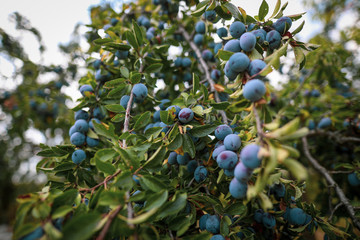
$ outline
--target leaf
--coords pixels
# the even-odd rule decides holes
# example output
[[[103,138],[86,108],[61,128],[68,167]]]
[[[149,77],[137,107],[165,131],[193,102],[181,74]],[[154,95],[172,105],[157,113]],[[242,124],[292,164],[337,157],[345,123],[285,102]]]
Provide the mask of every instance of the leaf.
[[[102,39],[100,38],[93,41],[96,45],[104,45],[106,43],[113,42],[113,40],[109,38],[104,38]]]
[[[67,162],[63,163],[54,168],[53,171],[56,172],[66,171],[74,169],[77,165],[75,163],[71,162]]]
[[[130,50],[132,48],[129,45],[125,44],[115,43],[112,42],[108,43],[103,44],[108,47],[113,48],[117,50],[126,51]]]
[[[194,142],[193,141],[190,135],[189,134],[185,134],[181,136],[183,136],[183,151],[189,153],[190,157],[193,158],[194,158],[196,153],[195,148]]]
[[[287,41],[283,46],[274,52],[269,56],[265,58],[265,62],[267,63],[266,67],[262,70],[260,75],[263,76],[265,76],[272,71],[272,68],[270,67],[274,67],[275,69],[279,69],[280,65],[280,57],[286,54],[289,42]]]
[[[220,59],[226,61],[228,61],[230,57],[235,53],[233,52],[222,50],[218,50],[218,53],[217,54]]]
[[[116,206],[124,204],[124,198],[125,196],[124,192],[116,191],[117,192],[107,191],[103,191],[100,196],[99,198],[98,205],[103,206]]]
[[[153,215],[155,214],[158,209],[156,208],[154,208],[150,210],[150,211],[140,215],[134,218],[130,219],[125,218],[120,215],[118,215],[118,217],[130,224],[139,224],[144,222],[148,219]]]
[[[217,127],[217,125],[206,125],[208,124],[198,127],[194,127],[194,128],[190,130],[190,134],[194,137],[204,137],[209,135],[213,133]]]
[[[275,18],[279,18],[283,16],[283,12],[286,8],[288,4],[288,2],[286,2],[281,8],[277,15],[276,14]]]
[[[240,7],[238,7],[238,8],[242,15],[244,20],[244,23],[246,23],[247,15],[246,11],[242,8]]]
[[[107,88],[112,88],[116,87],[122,83],[123,83],[127,80],[123,78],[118,78],[116,79],[115,79],[105,82],[104,87]]]
[[[73,210],[72,206],[65,205],[63,206],[62,206],[56,209],[51,216],[52,219],[56,219],[61,217],[65,217],[67,214]]]
[[[78,195],[78,191],[76,189],[73,189],[66,191],[61,194],[61,195],[56,197],[54,200],[52,207],[52,212],[56,212],[54,211],[61,206],[68,205],[68,206],[72,206],[75,200]]]
[[[269,7],[266,1],[267,0],[263,0],[261,6],[260,5],[258,16],[260,21],[263,21],[265,17],[268,13],[269,9]]]
[[[191,13],[192,16],[199,17],[204,13],[206,9],[209,2],[209,0],[206,0],[201,2],[196,6],[196,10]]]
[[[96,159],[96,166],[98,169],[100,171],[108,175],[111,175],[115,173],[116,171],[115,167],[110,163],[101,161],[102,160]]]
[[[117,154],[115,150],[111,148],[104,148],[99,150],[95,153],[94,158],[98,159],[103,162],[109,161],[113,159]]]
[[[225,6],[231,13],[234,18],[243,22],[244,22],[244,21],[240,13],[238,8],[234,5],[231,3],[227,2],[222,6]]]
[[[293,159],[289,158],[285,160],[284,160],[282,164],[287,168],[290,172],[298,181],[302,181],[306,180],[308,176],[307,171],[307,169],[299,162]]]
[[[292,35],[293,36],[294,36],[302,30],[305,23],[305,21],[304,21],[291,33]]]
[[[272,19],[278,12],[280,8],[281,4],[281,0],[277,0],[277,3],[276,4],[273,12],[269,19]]]
[[[175,195],[172,200],[164,205],[160,208],[159,213],[157,217],[158,219],[162,219],[168,216],[172,216],[177,214],[179,212],[185,207],[187,200],[187,194],[185,193],[176,192]]]
[[[197,94],[195,93],[199,90],[200,86],[199,81],[200,81],[198,76],[194,73],[193,74],[193,94]]]
[[[295,58],[297,64],[301,64],[304,60],[305,59],[305,55],[301,47],[295,47],[293,48],[294,52]]]
[[[226,213],[230,215],[240,215],[240,217],[244,215],[246,215],[247,209],[247,208],[243,203],[237,202],[235,203],[234,203],[228,206],[225,210]]]
[[[143,74],[137,73],[133,73],[132,71],[130,79],[133,84],[139,83],[141,79],[142,75]]]
[[[126,67],[122,66],[121,68],[120,66],[120,71],[122,75],[126,78],[129,78],[129,71]]]
[[[130,31],[126,31],[125,34],[126,38],[131,46],[135,48],[136,49],[138,49],[139,45],[138,47],[138,42],[136,40],[134,33]]]
[[[165,157],[166,153],[166,149],[162,146],[158,148],[148,160],[144,163],[143,167],[144,169],[148,169],[150,171],[155,171],[160,168],[163,161]]]
[[[210,105],[215,109],[220,110],[224,110],[231,104],[228,102],[221,102],[217,103],[210,103]]]
[[[133,23],[133,28],[136,38],[137,41],[140,47],[143,43],[143,38],[144,38],[142,34],[142,31],[134,19],[133,18],[132,25]]]
[[[114,127],[111,123],[108,125],[107,125],[104,123],[97,123],[94,121],[93,120],[93,124],[95,132],[98,134],[111,139],[114,141],[116,141],[117,138],[114,132]]]
[[[154,208],[159,208],[167,201],[168,197],[168,191],[164,190],[163,190],[159,192],[154,194],[149,197],[148,198],[145,203],[144,211],[148,211]]]
[[[309,133],[309,129],[306,127],[302,127],[304,128],[299,129],[294,132],[290,134],[279,137],[277,139],[281,141],[286,141],[300,138],[307,135]]]
[[[90,213],[83,213],[75,216],[66,223],[64,227],[63,232],[64,235],[63,239],[72,240],[85,240],[90,239],[91,236],[98,230],[97,227],[101,219],[101,217],[100,213],[92,212]]]
[[[156,63],[154,64],[149,65],[151,66],[146,67],[145,72],[148,73],[153,73],[158,72],[162,69],[163,65],[162,63]]]
[[[118,113],[125,112],[125,108],[123,107],[119,104],[113,104],[109,105],[105,105],[105,108],[110,111],[116,113]]]
[[[183,143],[183,138],[181,134],[177,134],[175,138],[173,140],[167,147],[169,151],[173,151],[181,147]]]
[[[152,112],[148,111],[144,113],[137,119],[137,120],[134,126],[134,128],[135,130],[140,129],[144,127],[150,122],[151,118],[151,113]]]

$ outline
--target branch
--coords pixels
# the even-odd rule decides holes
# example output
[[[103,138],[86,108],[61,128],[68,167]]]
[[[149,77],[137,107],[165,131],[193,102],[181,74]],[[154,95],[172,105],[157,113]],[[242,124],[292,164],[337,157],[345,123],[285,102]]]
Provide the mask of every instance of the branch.
[[[133,211],[133,209],[130,201],[129,200],[130,196],[129,192],[126,192],[126,197],[128,202],[127,205],[128,216],[127,217],[128,219],[132,219],[134,214]],[[134,228],[134,224],[128,223],[129,227],[133,229]]]
[[[329,221],[331,221],[336,210],[344,204],[341,202],[340,203],[339,202],[331,212],[331,214],[328,220]]]
[[[349,137],[343,136],[337,132],[326,131],[317,129],[318,130],[313,130],[309,132],[307,136],[316,136],[321,135],[328,136],[328,137],[333,139],[340,143],[349,142],[360,142],[360,138],[354,137]]]
[[[118,170],[118,171],[114,173],[114,174],[107,177],[106,177],[104,181],[91,188],[85,188],[79,189],[80,192],[85,191],[83,192],[87,192],[91,191],[91,192],[95,190],[99,187],[103,185],[106,185],[108,181],[109,181],[113,178],[117,176],[117,175],[121,173],[121,170]]]
[[[107,221],[106,221],[105,225],[100,234],[96,239],[97,240],[101,240],[105,239],[107,233],[110,227],[113,220],[119,212],[121,210],[122,206],[118,206],[109,216]]]
[[[130,97],[127,105],[126,112],[125,116],[124,125],[123,131],[124,133],[129,131],[130,115],[130,113],[131,109],[134,96],[133,94],[133,90],[131,90]],[[123,147],[125,148],[127,147],[126,140],[125,138],[123,141]]]
[[[202,68],[205,75],[206,79],[210,86],[210,91],[215,93],[214,94],[216,103],[217,102],[221,102],[219,95],[215,88],[215,83],[211,77],[209,72],[210,70],[206,62],[202,57],[202,55],[199,49],[196,45],[191,39],[192,39],[188,32],[186,31],[184,27],[180,24],[179,26],[179,30],[192,49],[195,53],[200,63],[201,68]],[[221,110],[219,110],[220,115],[221,113],[223,123],[227,124],[228,120],[225,111]]]
[[[307,138],[303,136],[302,140],[303,144],[303,148],[305,155],[316,170],[321,173],[326,180],[329,184],[329,185],[334,187],[335,191],[341,202],[346,208],[349,215],[353,222],[356,227],[360,230],[360,223],[359,219],[356,218],[354,208],[349,201],[342,190],[327,171],[323,166],[321,166],[317,160],[311,156],[308,145]]]
[[[256,122],[256,124],[257,132],[260,138],[261,142],[263,142],[263,137],[264,139],[265,135],[262,128],[261,120],[259,116],[258,112],[256,108],[255,103],[253,103],[253,110]]]

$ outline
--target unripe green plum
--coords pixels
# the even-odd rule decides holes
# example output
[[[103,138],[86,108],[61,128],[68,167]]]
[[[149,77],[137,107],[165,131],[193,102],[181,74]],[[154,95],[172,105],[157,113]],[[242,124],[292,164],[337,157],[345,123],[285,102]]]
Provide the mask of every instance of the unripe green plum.
[[[265,85],[261,80],[257,79],[255,79],[248,81],[245,85],[243,91],[243,96],[247,99],[253,102],[255,102],[259,100],[265,95],[266,89]]]

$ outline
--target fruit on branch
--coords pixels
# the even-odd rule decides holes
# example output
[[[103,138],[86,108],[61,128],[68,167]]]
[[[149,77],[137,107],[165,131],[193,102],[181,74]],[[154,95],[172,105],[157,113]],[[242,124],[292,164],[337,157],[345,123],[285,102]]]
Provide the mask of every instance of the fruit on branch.
[[[270,229],[274,228],[276,224],[276,220],[275,220],[274,216],[267,212],[263,214],[262,221],[263,225],[267,228]]]
[[[315,123],[311,118],[308,123],[308,126],[309,130],[313,130],[316,128],[316,124]]]
[[[225,239],[222,235],[218,234],[217,235],[213,235],[210,239],[211,240],[225,240]]]
[[[219,125],[215,130],[215,137],[219,140],[224,140],[226,136],[233,133],[232,129],[227,125],[225,124],[221,125]]]
[[[201,21],[198,21],[195,26],[195,31],[200,34],[205,34],[206,28],[205,22]]]
[[[172,115],[174,118],[177,117],[178,117],[178,115],[181,110],[182,109],[178,106],[176,105],[172,105],[168,107],[167,106],[166,111],[170,111]]]
[[[285,33],[290,29],[292,25],[292,21],[289,17],[285,16],[284,16],[282,17],[281,17],[272,25],[274,29],[280,33],[280,34],[284,34]]]
[[[179,155],[175,152],[171,152],[169,155],[168,159],[168,163],[172,165],[177,164],[177,155]]]
[[[126,109],[127,109],[127,105],[129,100],[130,100],[130,96],[129,95],[125,95],[121,97],[120,101],[120,105]]]
[[[164,99],[160,100],[162,102],[159,104],[160,110],[165,110],[166,108],[166,106],[165,105],[171,102],[170,101],[169,99]]]
[[[225,44],[224,49],[226,51],[235,52],[239,52],[241,51],[240,42],[240,41],[236,39],[233,39],[229,41]]]
[[[250,63],[250,60],[246,54],[242,53],[239,52],[232,55],[229,59],[228,63],[231,71],[238,73],[245,71],[248,67]]]
[[[206,228],[206,222],[209,216],[211,215],[207,214],[204,214],[206,215],[201,216],[199,220],[199,226],[200,230],[205,230]]]
[[[239,136],[236,134],[228,134],[224,139],[224,145],[227,150],[236,151],[240,148],[241,144],[241,140]]]
[[[96,70],[100,69],[101,65],[102,65],[102,61],[99,59],[98,59],[94,61],[93,64],[94,69]]]
[[[213,54],[210,50],[206,49],[204,51],[203,49],[202,56],[202,57],[205,61],[209,61],[213,60]]]
[[[222,38],[227,37],[228,33],[227,29],[223,27],[219,28],[218,28],[216,32],[219,37]]]
[[[177,157],[177,163],[180,165],[187,165],[188,161],[189,163],[190,157],[188,153],[184,153],[184,155],[178,154]]]
[[[360,186],[360,180],[356,174],[355,172],[348,174],[348,181],[351,186]]]
[[[95,107],[93,110],[93,117],[98,119],[101,120],[105,117],[105,116],[102,111],[100,107]]]
[[[240,182],[244,182],[245,183],[251,178],[253,171],[253,169],[248,168],[241,162],[239,162],[236,166],[234,171],[234,175],[236,179]]]
[[[246,29],[245,30],[245,26],[242,22],[238,21],[234,21],[236,22],[233,22],[230,26],[229,30],[230,34],[233,38],[240,38],[243,33],[245,33]]]
[[[266,36],[266,40],[269,44],[270,49],[276,49],[280,46],[281,42],[281,36],[279,32],[275,30],[271,30],[273,31],[268,32]]]
[[[241,161],[245,167],[252,169],[254,169],[260,166],[261,164],[261,157],[260,159],[258,155],[260,148],[260,146],[256,144],[249,144],[243,148],[240,154],[240,157]]]
[[[220,168],[225,169],[229,169],[227,170],[234,169],[238,161],[238,157],[236,153],[232,151],[224,150],[226,151],[223,151],[218,155],[217,160],[216,160]]]
[[[208,173],[207,169],[203,166],[199,166],[195,169],[194,174],[195,181],[199,183],[203,181],[207,178]]]
[[[214,81],[218,81],[220,79],[221,75],[221,71],[217,69],[213,69],[211,72],[211,77]]]
[[[88,130],[89,126],[87,121],[83,119],[79,119],[78,121],[77,119],[74,125],[75,127],[75,131],[77,132],[86,133]]]
[[[319,122],[317,126],[318,129],[324,129],[330,127],[332,123],[331,119],[328,117],[324,117],[326,118],[322,118]]]
[[[84,144],[86,139],[85,135],[79,132],[76,132],[72,134],[70,138],[70,142],[76,146],[80,146]]]
[[[43,228],[40,226],[38,227],[32,232],[22,237],[21,240],[33,240],[40,239],[44,234]]]
[[[214,234],[216,234],[220,232],[220,218],[218,216],[214,215],[209,215],[206,221],[206,230]]]
[[[256,37],[252,32],[248,32],[241,35],[240,40],[240,47],[246,52],[250,52],[255,48],[256,42]]]
[[[218,155],[222,152],[226,150],[225,146],[223,145],[219,145],[221,146],[216,147],[213,152],[212,154],[212,158],[215,160],[217,160]]]
[[[134,101],[137,103],[142,103],[145,99],[147,97],[148,91],[147,87],[143,84],[141,83],[137,83],[139,84],[135,84],[132,91],[134,96]]]
[[[194,43],[199,46],[201,46],[203,44],[204,40],[204,35],[197,33],[196,35],[195,33],[194,39]]]
[[[253,102],[255,102],[259,100],[265,95],[266,89],[265,85],[261,80],[257,79],[255,79],[248,81],[245,85],[243,91],[243,96],[247,99]]]
[[[210,11],[205,11],[204,14],[205,19],[209,21],[214,22],[216,20],[217,16],[215,11],[213,10],[208,10]]]
[[[119,59],[127,59],[129,54],[129,51],[124,51],[118,50],[115,52],[115,56]]]
[[[285,185],[281,183],[277,184],[275,184],[270,187],[270,193],[274,194],[275,197],[278,201],[281,197],[282,199],[285,195],[286,191]]]
[[[180,122],[183,123],[188,123],[193,120],[194,114],[194,113],[191,109],[187,108],[184,108],[179,112],[178,117]]]
[[[198,166],[198,164],[196,160],[192,160],[188,162],[187,167],[187,171],[192,174],[194,174],[194,173]]]
[[[79,150],[75,150],[72,154],[72,161],[76,164],[78,165],[79,164],[86,159],[86,153],[81,149],[77,149]]]
[[[288,221],[292,224],[297,225],[304,225],[306,221],[307,217],[307,215],[302,209],[298,208],[291,208],[289,212],[289,217]]]
[[[235,178],[233,178],[230,183],[229,188],[230,193],[233,197],[237,199],[241,199],[246,197],[247,188],[247,184],[239,181]]]
[[[220,49],[222,49],[223,45],[222,43],[216,43],[214,47],[214,54],[217,54]]]
[[[184,58],[180,58],[181,63],[182,67],[186,67],[184,68],[189,67],[190,67],[192,63],[190,58],[186,57]]]
[[[88,112],[87,112],[83,110],[77,110],[79,111],[75,112],[75,120],[83,119],[86,120],[90,117],[89,116]]]
[[[264,212],[263,209],[257,209],[254,213],[254,220],[258,223],[262,223],[263,219]]]
[[[99,140],[97,139],[92,138],[88,136],[86,136],[86,142],[89,147],[95,147],[99,145]]]
[[[250,76],[252,76],[258,73],[263,70],[266,66],[266,63],[263,61],[259,59],[254,59],[256,60],[251,61],[248,67],[248,72]]]
[[[261,29],[257,29],[251,32],[255,35],[255,36],[257,40],[257,41],[260,45],[263,44],[266,39],[267,32],[265,30]]]

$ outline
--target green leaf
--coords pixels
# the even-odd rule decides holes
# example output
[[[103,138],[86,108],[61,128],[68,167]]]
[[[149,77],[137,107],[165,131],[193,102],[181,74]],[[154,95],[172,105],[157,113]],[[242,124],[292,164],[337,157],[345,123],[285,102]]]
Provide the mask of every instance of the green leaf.
[[[268,14],[269,8],[268,4],[267,4],[266,0],[263,0],[261,6],[260,5],[258,16],[260,21],[264,21],[265,16]]]
[[[215,109],[220,110],[224,110],[231,104],[228,102],[221,102],[217,103],[210,103],[210,105]]]
[[[56,219],[61,217],[65,217],[67,214],[73,210],[72,206],[71,206],[66,205],[62,206],[56,209],[51,216],[53,218],[51,219]]]
[[[181,147],[183,143],[183,139],[181,134],[177,134],[175,138],[173,140],[167,147],[169,151],[173,151]]]
[[[133,26],[134,34],[135,32],[136,39],[140,47],[143,43],[143,40],[144,38],[142,34],[142,31],[134,19],[132,22]]]
[[[185,134],[181,136],[183,136],[183,151],[189,153],[189,155],[192,157],[190,158],[194,158],[196,153],[195,148],[195,147],[194,143],[190,135],[189,134]]]
[[[283,16],[283,12],[286,8],[288,4],[288,2],[286,2],[281,8],[277,15],[276,14],[275,18],[279,18]]]
[[[104,162],[108,161],[113,160],[113,159],[117,154],[115,150],[111,148],[104,148],[99,150],[95,153],[94,158],[99,159],[99,160]]]
[[[190,130],[191,135],[194,137],[204,137],[209,135],[212,134],[217,127],[217,125],[211,125],[206,124],[198,127],[194,127],[194,128]]]
[[[66,223],[64,227],[63,232],[64,236],[63,239],[72,240],[85,240],[90,239],[93,234],[97,231],[98,223],[100,222],[101,218],[101,213],[92,212],[90,213],[86,213],[80,214],[75,216]]]
[[[206,9],[209,2],[209,0],[206,0],[201,2],[196,6],[196,10],[190,14],[193,16],[198,17],[199,17],[204,13]]]
[[[124,192],[120,192],[118,191],[114,192],[110,191],[103,191],[100,196],[99,198],[98,205],[105,206],[116,206],[124,204],[125,195]]]
[[[116,79],[115,79],[105,82],[104,87],[107,88],[112,88],[116,87],[122,83],[123,83],[127,80],[123,78],[118,78]]]
[[[302,30],[305,23],[305,21],[304,21],[291,33],[292,35],[293,36],[294,36]]]
[[[142,187],[146,190],[150,190],[154,192],[159,192],[167,189],[167,186],[163,183],[157,178],[153,176],[149,175],[145,175],[140,178],[140,183]]]
[[[284,55],[286,55],[287,49],[289,42],[287,41],[283,46],[274,52],[269,56],[265,58],[265,62],[267,63],[266,67],[262,70],[260,75],[263,76],[265,76],[272,71],[272,65],[275,69],[279,69],[280,65],[280,57]]]
[[[116,141],[117,138],[114,132],[114,126],[110,123],[107,125],[103,123],[99,123],[93,122],[94,129],[96,133],[105,137],[112,139],[114,141]]]
[[[126,38],[131,46],[135,48],[136,49],[138,49],[139,46],[137,41],[136,40],[134,33],[130,31],[126,31],[125,34]]]
[[[115,167],[110,163],[101,161],[102,160],[96,159],[96,166],[98,169],[100,171],[108,175],[111,175],[115,173],[116,171]]]
[[[160,113],[160,119],[163,123],[167,124],[171,124],[172,122],[172,118],[171,120],[170,113],[167,111],[165,111],[161,110]]]
[[[102,39],[100,38],[93,41],[96,45],[104,45],[106,43],[113,42],[113,40],[109,38],[104,38]]]
[[[109,105],[105,105],[105,108],[110,111],[116,113],[118,113],[125,112],[125,108],[123,107],[119,104],[113,104]]]
[[[130,79],[133,84],[139,83],[141,79],[142,75],[142,74],[135,72],[137,73],[133,73],[132,71]]]
[[[71,162],[67,162],[63,163],[54,168],[53,171],[56,172],[66,171],[74,169],[77,165],[75,163]]]
[[[220,59],[226,61],[228,61],[230,58],[234,53],[234,52],[227,51],[223,50],[218,50],[218,53],[217,54]]]
[[[193,74],[193,94],[194,94],[199,90],[200,86],[199,81],[200,81],[198,76],[194,73]]]
[[[179,212],[185,207],[187,200],[187,194],[185,193],[176,192],[175,195],[172,200],[164,205],[160,208],[159,213],[157,217],[158,219],[162,219],[168,216],[172,216],[177,214]]]
[[[163,190],[159,192],[154,194],[147,198],[146,203],[144,209],[144,211],[148,211],[154,208],[159,208],[167,201],[168,197],[168,191],[164,190]]]
[[[166,154],[166,150],[165,147],[162,146],[158,148],[153,154],[145,163],[143,166],[144,169],[148,169],[150,171],[155,171],[160,168],[161,168],[161,165],[164,160]]]
[[[57,196],[54,200],[52,207],[52,212],[56,212],[54,211],[61,206],[68,205],[68,206],[72,206],[75,200],[78,195],[78,191],[76,189],[72,189],[67,191],[66,191],[59,196]]]
[[[227,2],[222,6],[224,6],[230,11],[232,15],[236,20],[240,20],[240,21],[244,22],[243,18],[240,13],[238,8],[233,4],[229,2]]]
[[[293,47],[294,52],[295,56],[295,59],[297,64],[301,64],[304,60],[305,59],[305,55],[301,47]]]
[[[235,203],[234,203],[228,206],[225,210],[226,213],[232,215],[240,215],[240,217],[246,215],[247,209],[247,208],[243,203],[237,202]]]
[[[156,63],[154,64],[149,65],[151,66],[146,67],[145,72],[148,73],[153,73],[158,72],[162,69],[163,65],[162,63]]]
[[[127,51],[132,48],[129,45],[125,44],[115,43],[111,42],[109,43],[105,43],[104,45],[108,47],[116,49],[116,50]]]
[[[151,120],[151,115],[150,111],[146,111],[148,112],[143,113],[137,120],[134,126],[134,128],[135,130],[140,129],[146,126]]]
[[[282,164],[290,171],[290,172],[298,181],[302,181],[306,180],[308,176],[307,173],[307,169],[299,162],[293,159],[289,158],[282,162]]]
[[[229,218],[230,217],[226,216],[222,218],[220,224],[220,231],[221,235],[226,236],[229,234],[230,230],[229,231],[229,226],[231,223],[230,224],[227,222],[225,218]],[[229,221],[231,222],[231,220]]]
[[[275,6],[274,10],[270,18],[270,19],[274,17],[278,12],[280,8],[281,4],[281,0],[277,0],[277,2]]]
[[[129,71],[126,67],[122,66],[121,68],[120,66],[120,71],[121,73],[125,78],[129,78],[130,74],[129,76]]]

